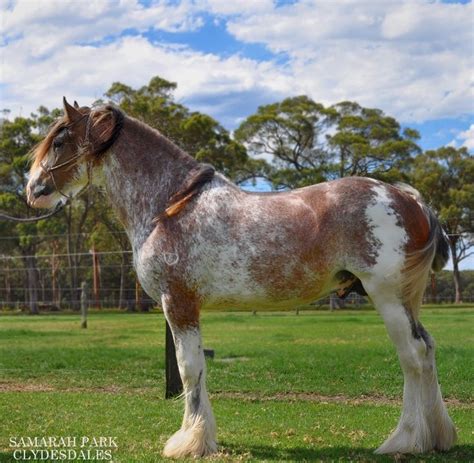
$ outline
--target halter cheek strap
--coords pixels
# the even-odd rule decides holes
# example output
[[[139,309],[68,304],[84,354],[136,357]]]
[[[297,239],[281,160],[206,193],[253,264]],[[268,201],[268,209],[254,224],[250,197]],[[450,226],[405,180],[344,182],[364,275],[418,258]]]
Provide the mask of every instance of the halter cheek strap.
[[[54,175],[54,171],[68,165],[75,166],[78,162],[78,160],[84,156],[84,153],[78,153],[78,154],[63,162],[52,166],[47,166],[42,160],[39,164],[41,168],[50,178],[57,192],[64,197],[68,199],[72,199],[72,196],[70,196],[61,191],[57,185]],[[92,164],[90,160],[87,164],[87,172],[88,180],[86,185],[80,190],[78,194],[83,192],[90,186],[91,182],[92,168]],[[82,120],[90,115],[85,115],[68,126],[69,128]],[[86,141],[89,137],[89,122],[86,128]]]
[[[68,165],[72,165],[73,166],[77,164],[79,159],[83,156],[83,154],[79,154],[62,163],[51,166],[52,167],[46,166],[41,160],[40,165],[41,169],[49,176],[57,192],[64,197],[68,199],[72,199],[72,196],[65,194],[57,185],[54,174],[54,171]],[[78,192],[81,193],[84,191],[90,186],[91,182],[92,168],[92,164],[90,160],[87,164],[87,173],[88,179],[87,184]]]
[[[120,134],[124,121],[124,115],[119,109],[110,105],[105,108],[111,111],[115,119],[115,124],[109,139],[103,142],[90,153],[83,151],[63,162],[50,167],[41,162],[40,163],[41,168],[50,178],[57,192],[67,199],[72,199],[72,196],[67,195],[58,188],[54,175],[54,171],[61,168],[69,165],[73,166],[77,164],[79,159],[88,154],[93,156],[97,156],[103,153],[112,146]],[[87,117],[88,119],[86,126],[85,136],[84,141],[85,145],[90,145],[90,140],[91,122],[90,113],[84,115],[74,122],[68,125],[69,128]],[[90,186],[92,179],[92,160],[87,162],[87,173],[88,179],[87,183],[77,194],[81,193]]]

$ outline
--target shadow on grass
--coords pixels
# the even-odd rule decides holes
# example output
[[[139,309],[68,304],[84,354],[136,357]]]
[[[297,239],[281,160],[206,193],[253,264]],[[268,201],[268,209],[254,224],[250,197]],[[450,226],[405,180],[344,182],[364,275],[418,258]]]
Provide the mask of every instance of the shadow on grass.
[[[225,453],[228,452],[234,457],[249,455],[250,459],[270,461],[285,461],[332,462],[336,461],[379,462],[418,462],[470,462],[474,461],[474,445],[461,445],[453,447],[449,452],[436,453],[434,452],[417,456],[411,455],[390,456],[374,454],[374,449],[361,448],[342,446],[336,446],[329,448],[314,448],[302,447],[284,448],[277,446],[257,445],[243,446],[222,442],[221,444]]]

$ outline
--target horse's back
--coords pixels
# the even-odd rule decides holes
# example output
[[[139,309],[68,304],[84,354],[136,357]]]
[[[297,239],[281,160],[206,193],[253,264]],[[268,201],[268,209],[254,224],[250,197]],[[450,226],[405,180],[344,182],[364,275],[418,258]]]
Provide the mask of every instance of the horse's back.
[[[391,266],[402,266],[407,245],[412,242],[410,235],[417,236],[419,243],[423,241],[419,228],[423,213],[416,200],[392,186],[372,179],[352,177],[281,193],[257,194],[244,192],[220,179],[206,188],[193,206],[176,222],[180,224],[179,236],[175,241],[178,255],[186,256],[183,267],[177,265],[175,270],[202,291],[203,297],[214,301],[216,305],[245,305],[267,301],[273,305],[279,301],[310,301],[334,289],[340,271],[348,271],[357,275],[376,271],[387,272]]]

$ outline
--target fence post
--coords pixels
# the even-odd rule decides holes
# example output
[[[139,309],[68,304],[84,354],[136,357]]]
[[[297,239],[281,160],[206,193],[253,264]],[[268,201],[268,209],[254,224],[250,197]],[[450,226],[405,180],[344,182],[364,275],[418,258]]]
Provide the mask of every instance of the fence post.
[[[165,344],[165,360],[166,382],[166,389],[165,398],[168,399],[178,396],[183,391],[183,387],[178,368],[174,341],[170,327],[167,321],[165,320],[166,325]]]

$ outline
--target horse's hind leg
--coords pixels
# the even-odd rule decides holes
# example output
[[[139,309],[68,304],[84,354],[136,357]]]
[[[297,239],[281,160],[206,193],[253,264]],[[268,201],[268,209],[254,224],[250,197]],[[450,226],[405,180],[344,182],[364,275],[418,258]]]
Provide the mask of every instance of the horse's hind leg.
[[[205,362],[198,320],[198,312],[197,307],[184,307],[176,305],[172,297],[164,296],[162,300],[165,314],[171,328],[175,342],[178,366],[184,389],[185,410],[181,428],[167,442],[164,449],[164,456],[177,458],[192,457],[200,457],[214,453],[217,449],[215,438],[215,423],[205,384],[206,373]],[[184,303],[181,299],[180,305]],[[193,304],[190,300],[188,304]]]
[[[442,450],[448,450],[456,439],[456,431],[443,402],[437,378],[435,359],[435,346],[434,341],[416,318],[415,312],[401,302],[395,290],[384,285],[364,284],[378,311],[383,318],[390,337],[396,346],[404,376],[403,407],[401,418],[396,429],[388,439],[377,449],[377,453],[422,453],[433,449]]]

